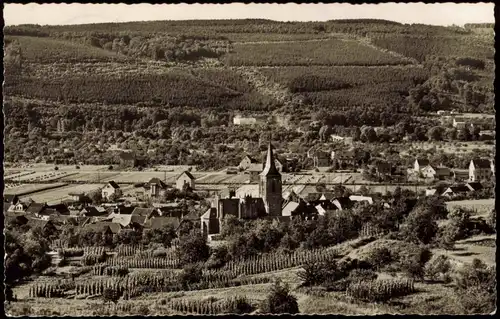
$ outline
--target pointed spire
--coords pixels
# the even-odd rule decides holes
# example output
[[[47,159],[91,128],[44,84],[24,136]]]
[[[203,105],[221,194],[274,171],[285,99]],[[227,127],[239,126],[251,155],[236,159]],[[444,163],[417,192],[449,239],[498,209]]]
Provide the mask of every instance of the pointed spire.
[[[271,142],[272,141],[269,141],[267,154],[266,159],[266,163],[263,172],[260,174],[264,176],[271,175],[279,175],[279,171],[277,169],[275,164],[275,160],[273,154],[273,148]]]

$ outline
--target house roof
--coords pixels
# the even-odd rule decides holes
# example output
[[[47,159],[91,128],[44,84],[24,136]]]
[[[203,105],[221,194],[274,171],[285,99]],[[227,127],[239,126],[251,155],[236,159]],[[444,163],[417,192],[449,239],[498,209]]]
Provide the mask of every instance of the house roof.
[[[332,203],[339,209],[344,209],[349,208],[353,204],[350,198],[348,197],[339,197],[332,201]]]
[[[46,206],[45,203],[31,203],[27,209],[26,210],[27,213],[35,214],[39,214]]]
[[[416,160],[420,167],[421,166],[426,166],[430,164],[428,163],[430,163],[428,159],[417,158]]]
[[[201,219],[212,219],[216,218],[217,214],[217,212],[216,208],[210,207],[201,217]]]
[[[174,217],[155,217],[150,219],[145,222],[144,227],[152,229],[160,229],[168,225],[169,225],[173,226],[174,230],[178,228],[180,224],[180,218]]]
[[[56,210],[59,214],[68,215],[70,212],[67,206],[63,203],[59,204],[57,204],[48,206],[48,208]]]
[[[118,189],[120,188],[118,184],[117,183],[113,181],[109,181],[108,184],[109,185],[113,187],[114,189]]]
[[[179,175],[178,175],[177,179],[178,179],[184,174],[186,174],[191,180],[195,180],[195,177],[188,171],[184,171]]]
[[[285,216],[291,216],[294,211],[299,207],[299,203],[291,201],[292,202],[288,202],[282,210],[282,215]]]
[[[199,218],[198,214],[194,211],[191,212],[187,214],[182,217],[183,220],[198,220]]]
[[[362,196],[356,195],[352,195],[348,197],[351,201],[366,201],[371,204],[373,204],[373,198],[369,196]]]
[[[136,207],[132,206],[119,206],[118,209],[118,213],[121,214],[129,215],[132,214]]]
[[[247,158],[250,160],[250,163],[258,163],[257,160],[249,155],[246,155],[244,158],[244,159]]]
[[[463,193],[468,192],[471,190],[465,185],[454,185],[456,186],[451,186],[444,192],[446,193],[448,192],[449,194],[448,190],[451,190],[452,193]]]
[[[88,207],[84,207],[81,211],[82,214],[85,214],[85,216],[102,216],[107,214],[107,212],[105,209],[104,211],[97,208],[93,206],[86,206]]]
[[[247,171],[252,172],[261,172],[263,169],[263,164],[261,163],[251,163],[247,169]]]
[[[482,189],[483,189],[483,185],[479,182],[470,182],[465,185],[470,189],[470,190],[475,191]]]
[[[150,185],[154,184],[159,186],[161,188],[166,188],[168,187],[166,183],[158,178],[156,177],[154,178],[153,178],[147,183]]]
[[[446,176],[450,175],[451,171],[448,167],[436,167],[435,170],[436,174],[440,176]]]
[[[152,214],[155,210],[155,208],[148,208],[134,207],[136,208],[132,211],[132,215],[139,216],[144,216],[146,217]]]
[[[491,162],[487,159],[473,159],[472,162],[475,168],[490,168],[491,166]]]
[[[88,231],[102,232],[107,231],[108,228],[112,233],[116,234],[121,231],[122,227],[120,224],[111,222],[95,222],[97,223],[89,224],[85,225],[84,229]]]

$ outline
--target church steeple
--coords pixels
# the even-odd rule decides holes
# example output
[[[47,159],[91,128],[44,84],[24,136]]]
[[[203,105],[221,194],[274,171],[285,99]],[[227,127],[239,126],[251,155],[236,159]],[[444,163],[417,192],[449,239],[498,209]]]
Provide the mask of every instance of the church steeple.
[[[276,167],[275,160],[273,152],[273,147],[269,141],[267,154],[265,167],[260,175],[259,192],[260,196],[264,201],[266,211],[269,216],[281,216],[282,210],[282,204],[283,200],[282,195],[282,181],[280,173]]]
[[[269,141],[267,153],[265,166],[261,174],[263,176],[281,175],[276,167],[273,152],[273,148],[271,142]]]

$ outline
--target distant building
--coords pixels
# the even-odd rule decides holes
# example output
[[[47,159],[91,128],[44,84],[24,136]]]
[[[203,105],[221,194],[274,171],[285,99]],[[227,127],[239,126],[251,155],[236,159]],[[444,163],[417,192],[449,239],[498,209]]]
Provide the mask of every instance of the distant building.
[[[316,167],[329,167],[330,165],[330,160],[328,152],[322,150],[314,149],[314,147],[310,148],[307,153],[308,158],[311,158],[313,161],[313,166]]]
[[[465,185],[463,184],[459,184],[461,185],[456,185],[448,187],[443,193],[442,196],[452,197],[453,196],[460,195],[464,195],[470,192],[472,190]]]
[[[122,196],[122,192],[119,186],[116,182],[110,180],[102,190],[102,198],[108,200],[113,196],[118,198]]]
[[[149,196],[152,197],[164,197],[167,190],[168,190],[169,186],[164,182],[158,178],[153,178],[147,183],[146,188],[149,188]]]
[[[427,165],[420,170],[420,172],[424,178],[431,179],[444,180],[452,176],[451,171],[449,168],[445,167],[434,167],[430,165]]]
[[[492,175],[494,172],[494,167],[493,162],[487,159],[476,159],[470,161],[469,168],[469,182],[473,182],[491,179]]]
[[[185,171],[179,175],[176,180],[176,188],[180,190],[183,190],[186,186],[192,189],[193,191],[195,188],[195,178],[189,171]]]
[[[233,124],[236,125],[254,125],[258,123],[257,118],[253,117],[244,117],[237,115],[233,118]]]
[[[414,163],[414,166],[413,170],[418,173],[425,167],[429,165],[430,163],[428,159],[417,158]]]
[[[259,162],[255,159],[252,157],[248,155],[246,155],[242,160],[239,165],[238,167],[241,169],[245,170],[249,168],[252,164],[258,164]]]

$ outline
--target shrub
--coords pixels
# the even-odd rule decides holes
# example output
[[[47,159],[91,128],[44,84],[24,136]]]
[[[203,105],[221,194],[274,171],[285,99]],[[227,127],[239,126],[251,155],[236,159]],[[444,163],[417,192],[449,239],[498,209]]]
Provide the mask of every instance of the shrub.
[[[202,269],[199,265],[194,264],[190,264],[185,266],[179,276],[179,283],[185,288],[192,284],[199,283],[202,279],[203,278]]]
[[[425,277],[427,277],[431,280],[435,281],[441,278],[445,281],[447,281],[449,277],[447,276],[450,269],[451,269],[451,265],[448,256],[440,255],[426,263],[424,271],[425,271]]]
[[[417,251],[401,257],[399,264],[402,271],[411,278],[422,280],[424,279],[425,271],[425,264],[431,259],[432,254],[428,248],[422,248]]]
[[[282,284],[280,280],[276,280],[268,296],[262,303],[260,308],[263,313],[278,314],[294,314],[299,313],[298,303],[296,297],[290,294],[290,290],[288,284]]]
[[[111,164],[109,167],[108,165],[108,170],[113,170],[113,166]]]
[[[320,284],[324,281],[325,277],[325,272],[324,265],[320,263],[312,261],[310,261],[303,265],[303,270],[298,272],[298,276],[301,281],[302,279],[302,286],[311,286],[315,285]]]
[[[56,166],[54,168],[54,170],[58,171],[56,170],[60,169]]]
[[[116,304],[118,301],[120,297],[120,295],[119,291],[109,287],[104,289],[103,294],[102,296],[105,303],[107,303],[112,302]]]
[[[377,247],[370,252],[368,261],[372,266],[377,268],[378,269],[382,268],[382,266],[386,265],[392,262],[393,258],[389,249],[385,247]]]
[[[463,312],[470,314],[475,313],[490,313],[495,310],[497,294],[496,291],[496,266],[487,266],[485,263],[478,259],[474,259],[472,264],[466,264],[463,268],[459,270],[458,275],[455,279],[456,289],[461,307]]]
[[[246,297],[244,297],[238,296],[228,304],[228,306],[225,312],[227,313],[234,314],[245,314],[250,313],[253,311],[253,307]]]

